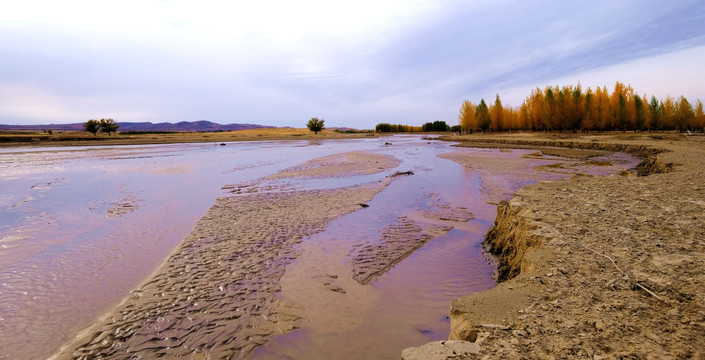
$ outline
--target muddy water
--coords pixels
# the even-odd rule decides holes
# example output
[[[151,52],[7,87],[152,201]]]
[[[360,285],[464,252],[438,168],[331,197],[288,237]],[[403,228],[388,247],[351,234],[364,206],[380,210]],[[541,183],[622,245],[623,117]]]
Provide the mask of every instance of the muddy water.
[[[397,179],[363,209],[334,221],[326,230],[305,240],[298,249],[301,255],[285,270],[280,297],[300,303],[306,310],[308,321],[302,329],[273,339],[253,354],[255,358],[290,356],[294,358],[397,358],[401,348],[447,337],[447,315],[450,299],[492,286],[492,267],[485,261],[478,243],[494,218],[496,198],[506,198],[525,183],[571,175],[576,172],[616,172],[629,165],[632,159],[610,158],[617,166],[581,168],[565,159],[531,157],[531,152],[449,148],[449,144],[425,141],[417,137],[397,137],[389,147],[380,139],[345,141],[229,144],[223,147],[212,144],[121,147],[109,148],[16,149],[0,151],[0,349],[0,358],[41,358],[49,356],[65,341],[112,307],[160,264],[218,197],[227,194],[222,185],[252,182],[315,157],[355,150],[369,150],[392,155],[403,161],[398,170],[412,170],[415,175]],[[403,218],[428,223],[439,222],[426,216],[436,210],[466,208],[474,214],[474,220],[453,224],[455,229],[434,240],[364,286],[352,279],[350,260],[360,245],[380,243],[380,234]],[[258,181],[273,188],[306,189],[333,188],[375,181],[382,175],[315,180],[286,179]],[[436,155],[455,150],[469,155],[507,160],[504,167],[481,166],[473,171]],[[533,169],[538,166],[555,165],[558,160],[564,165]]]
[[[537,155],[535,151],[474,149],[454,149],[462,156],[488,158],[490,162],[471,170],[436,156],[451,150],[441,144],[423,145],[410,141],[406,145],[387,151],[403,160],[400,170],[412,170],[414,175],[394,182],[364,209],[336,220],[323,232],[306,239],[297,247],[301,254],[287,269],[282,279],[281,298],[301,304],[306,311],[307,322],[301,329],[274,338],[253,353],[255,359],[283,358],[300,359],[398,359],[403,348],[447,338],[449,326],[448,314],[451,301],[461,296],[491,288],[493,267],[483,254],[480,244],[496,215],[496,201],[507,199],[522,186],[541,180],[556,179],[577,174],[588,175],[605,175],[635,166],[635,158],[621,154],[611,154],[599,158],[603,166],[590,165],[574,159]],[[379,243],[387,227],[402,218],[428,222],[423,215],[440,208],[469,210],[475,216],[471,221],[453,224],[453,229],[430,242],[367,286],[353,280],[354,268],[350,264],[360,243]]]
[[[169,253],[190,231],[196,222],[214,202],[216,198],[228,193],[220,188],[225,184],[252,181],[311,158],[359,148],[378,147],[376,142],[363,141],[316,143],[304,141],[286,143],[266,142],[231,144],[219,147],[212,144],[118,147],[0,149],[0,350],[0,358],[15,359],[47,358],[78,331],[94,322],[100,315],[114,306],[158,266]]]

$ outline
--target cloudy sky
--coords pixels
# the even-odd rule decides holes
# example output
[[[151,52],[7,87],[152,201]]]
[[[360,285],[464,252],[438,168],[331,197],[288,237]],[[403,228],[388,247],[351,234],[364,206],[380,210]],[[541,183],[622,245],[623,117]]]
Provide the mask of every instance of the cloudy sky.
[[[533,88],[554,85],[613,86],[616,80],[632,85],[638,93],[661,97],[685,95],[692,103],[705,96],[705,1],[608,0],[604,1],[400,0],[194,1],[178,0],[68,1],[0,0],[0,124],[38,124],[83,122],[91,118],[111,117],[119,121],[171,122],[205,120],[221,123],[242,123],[302,127],[310,117],[325,118],[327,126],[373,128],[379,121],[415,125],[439,119],[456,125],[458,109],[463,100],[493,99],[498,92],[505,104],[518,106]]]

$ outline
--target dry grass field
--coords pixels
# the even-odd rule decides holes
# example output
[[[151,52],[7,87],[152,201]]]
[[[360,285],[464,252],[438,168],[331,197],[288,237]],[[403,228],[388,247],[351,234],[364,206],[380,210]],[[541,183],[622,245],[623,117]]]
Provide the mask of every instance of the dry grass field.
[[[120,133],[109,135],[99,133],[96,137],[89,132],[67,131],[49,133],[41,131],[0,131],[0,147],[34,146],[119,145],[182,143],[213,142],[220,143],[236,141],[283,140],[343,139],[378,136],[378,134],[362,132],[358,133],[345,133],[328,130],[323,130],[316,135],[306,128],[261,128],[235,131],[219,132],[189,132],[129,134]]]

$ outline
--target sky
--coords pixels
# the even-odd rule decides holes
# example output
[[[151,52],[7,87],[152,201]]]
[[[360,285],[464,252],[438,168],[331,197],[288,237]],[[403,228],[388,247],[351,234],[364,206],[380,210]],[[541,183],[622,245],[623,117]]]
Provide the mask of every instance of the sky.
[[[581,84],[583,88],[607,86],[611,91],[616,81],[631,85],[637,93],[661,98],[684,96],[693,104],[698,99],[705,101],[705,1],[615,0],[578,1],[430,0],[367,0],[345,1],[317,0],[200,1],[164,0],[82,1],[0,0],[0,124],[50,124],[83,122],[97,118],[113,118],[118,122],[171,122],[205,120],[223,124],[234,123],[303,127],[310,117],[324,118],[327,127],[373,128],[379,122],[414,125],[440,120],[455,126],[462,101],[493,100],[498,93],[504,105],[519,106],[533,88]]]

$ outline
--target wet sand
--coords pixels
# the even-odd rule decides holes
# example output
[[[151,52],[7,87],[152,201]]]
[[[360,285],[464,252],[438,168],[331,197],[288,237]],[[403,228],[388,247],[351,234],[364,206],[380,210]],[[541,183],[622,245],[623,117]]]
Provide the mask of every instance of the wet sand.
[[[274,294],[280,290],[279,280],[284,272],[284,266],[297,256],[291,246],[303,237],[321,231],[327,223],[341,215],[358,209],[389,183],[391,178],[369,184],[341,189],[250,193],[219,199],[182,243],[148,280],[98,323],[80,334],[76,340],[63,348],[57,358],[117,358],[136,357],[145,358],[189,356],[196,358],[243,358],[274,333],[283,333],[297,327],[297,320],[301,319],[302,309],[296,305],[278,300]],[[366,154],[357,167],[368,173],[379,172],[398,163],[384,155]],[[306,176],[318,176],[316,166],[300,174]]]

